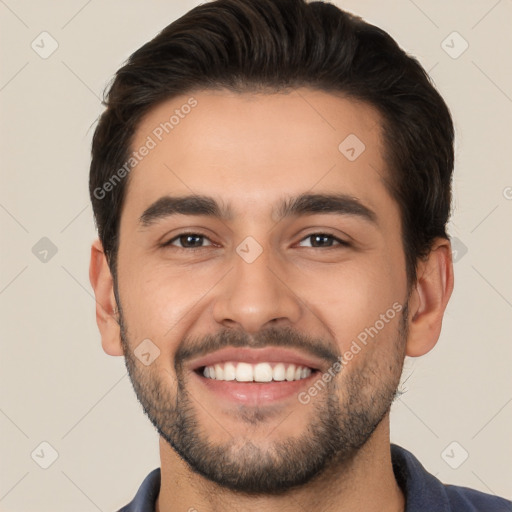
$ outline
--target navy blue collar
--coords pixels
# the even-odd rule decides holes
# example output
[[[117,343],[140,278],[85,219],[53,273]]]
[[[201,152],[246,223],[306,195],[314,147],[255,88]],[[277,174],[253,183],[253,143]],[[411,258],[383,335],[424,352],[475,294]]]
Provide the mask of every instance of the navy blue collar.
[[[403,492],[406,499],[406,512],[512,512],[512,502],[498,497],[467,488],[444,484],[425,470],[425,469],[413,454],[397,445],[391,444],[391,453],[393,468],[397,481]],[[146,477],[132,502],[121,509],[117,512],[154,512],[157,498],[159,493],[161,479],[160,468],[156,468]]]

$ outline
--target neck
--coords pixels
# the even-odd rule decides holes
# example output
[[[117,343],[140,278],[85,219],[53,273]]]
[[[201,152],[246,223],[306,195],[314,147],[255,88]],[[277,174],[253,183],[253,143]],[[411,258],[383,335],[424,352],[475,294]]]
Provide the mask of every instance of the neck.
[[[396,481],[391,462],[388,414],[379,425],[368,441],[357,453],[352,461],[342,467],[331,467],[309,483],[290,490],[278,496],[272,495],[244,495],[224,488],[191,471],[188,466],[164,440],[160,437],[161,477],[161,486],[156,505],[156,512],[170,512],[174,510],[184,510],[206,512],[233,510],[244,512],[254,512],[264,510],[268,512],[306,510],[321,510],[327,512],[403,512],[405,508],[404,496]]]

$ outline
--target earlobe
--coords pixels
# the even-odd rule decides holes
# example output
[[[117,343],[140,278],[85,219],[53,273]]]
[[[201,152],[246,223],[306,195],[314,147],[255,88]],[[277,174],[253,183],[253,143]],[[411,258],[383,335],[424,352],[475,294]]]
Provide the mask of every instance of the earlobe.
[[[411,294],[409,312],[409,327],[406,350],[407,356],[416,357],[426,354],[433,348],[439,339],[442,325],[442,321],[445,310],[453,289],[454,280],[450,241],[440,237],[435,242],[428,256],[419,263],[417,270],[417,281]]]
[[[101,242],[97,239],[92,243],[89,274],[90,281],[94,291],[96,302],[96,320],[101,336],[103,349],[108,355],[119,356],[123,355],[123,351],[120,334],[120,327],[118,321],[118,314],[116,301],[114,293],[113,279]]]

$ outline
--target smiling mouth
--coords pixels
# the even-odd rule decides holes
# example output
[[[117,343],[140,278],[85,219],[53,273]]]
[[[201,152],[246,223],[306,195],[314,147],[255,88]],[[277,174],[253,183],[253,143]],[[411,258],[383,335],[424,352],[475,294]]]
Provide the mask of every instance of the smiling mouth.
[[[188,366],[205,390],[222,403],[259,407],[266,405],[288,402],[322,373],[327,367],[328,362],[310,352],[281,347],[271,346],[260,348],[230,346],[201,356],[191,361]]]
[[[259,383],[278,382],[289,381],[287,382],[297,381],[305,379],[318,370],[305,366],[279,362],[261,362],[254,364],[243,362],[230,361],[222,363],[198,368],[197,373],[207,379],[223,381],[232,381],[248,383],[253,382]]]
[[[188,368],[193,373],[212,399],[218,404],[253,407],[259,407],[276,404],[291,405],[295,396],[322,373],[327,366],[327,362],[311,353],[280,347],[267,346],[263,348],[239,347],[227,347],[204,355],[190,362]]]

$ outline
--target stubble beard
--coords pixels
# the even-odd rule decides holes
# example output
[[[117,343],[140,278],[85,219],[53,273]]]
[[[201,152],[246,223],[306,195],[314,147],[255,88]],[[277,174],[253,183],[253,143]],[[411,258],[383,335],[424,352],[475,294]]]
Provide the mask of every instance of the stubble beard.
[[[281,494],[294,487],[303,485],[328,472],[346,471],[359,451],[367,442],[387,414],[396,395],[405,356],[407,306],[404,307],[395,336],[393,359],[384,363],[375,362],[371,356],[364,359],[355,372],[345,368],[307,405],[297,404],[297,408],[309,407],[308,422],[304,425],[303,434],[261,446],[251,440],[237,437],[235,432],[229,441],[215,444],[208,438],[209,425],[199,422],[197,411],[201,408],[196,397],[192,397],[187,389],[187,377],[181,366],[176,366],[176,390],[170,389],[169,380],[162,377],[165,373],[142,365],[133,354],[134,340],[129,341],[125,322],[121,310],[119,319],[126,366],[137,397],[144,411],[162,438],[173,448],[192,470],[218,485],[233,491],[250,494]],[[256,424],[267,421],[267,410],[241,407],[238,411],[240,422]],[[293,421],[297,411],[292,411],[277,428],[276,432],[285,429],[287,421]],[[214,418],[211,423],[217,428],[216,422],[222,423],[222,418]]]

